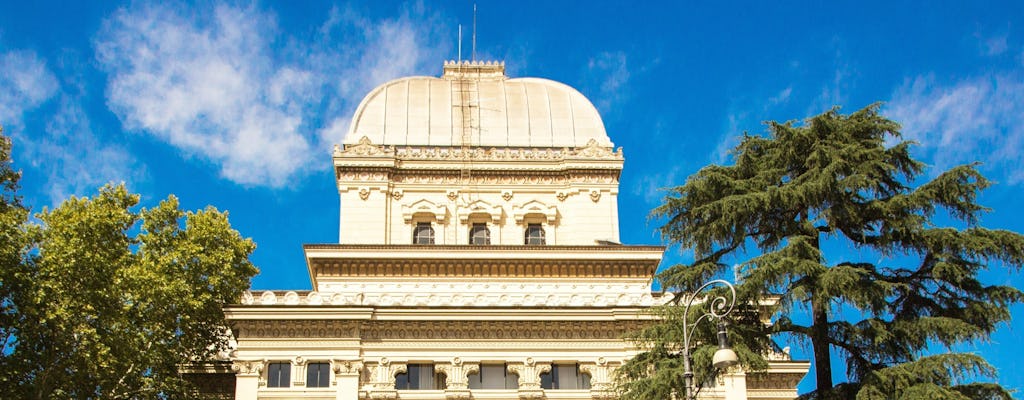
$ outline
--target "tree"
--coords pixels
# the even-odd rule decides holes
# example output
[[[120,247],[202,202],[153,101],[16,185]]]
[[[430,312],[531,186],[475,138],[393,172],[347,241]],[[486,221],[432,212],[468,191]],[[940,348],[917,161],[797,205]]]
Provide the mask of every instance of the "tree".
[[[664,238],[694,252],[694,262],[669,268],[658,276],[665,287],[682,291],[730,268],[722,259],[753,254],[740,263],[738,292],[745,301],[776,295],[780,302],[767,312],[777,317],[769,333],[784,333],[811,343],[818,388],[806,398],[892,399],[897,398],[1010,399],[1009,391],[994,383],[969,383],[975,378],[995,378],[995,369],[977,355],[951,352],[955,345],[982,340],[1011,318],[1009,306],[1024,299],[1023,293],[1014,287],[986,284],[979,279],[979,271],[1005,267],[1017,272],[1024,266],[1024,236],[1014,232],[981,228],[978,217],[987,209],[975,202],[979,193],[991,184],[973,165],[958,166],[927,180],[922,175],[925,165],[910,156],[911,142],[901,140],[899,124],[882,116],[877,103],[846,116],[834,109],[800,124],[769,122],[767,136],[745,135],[733,152],[734,166],[707,165],[670,194],[653,215],[668,221],[660,230]],[[835,356],[845,360],[849,382],[834,387],[830,360]],[[797,309],[810,310],[810,322],[801,324],[788,317]],[[648,329],[639,338],[658,345],[656,332]],[[643,368],[639,365],[627,365],[625,378]],[[931,346],[944,346],[949,352],[935,355]],[[665,319],[660,328],[673,324],[674,319]]]
[[[0,398],[170,398],[189,397],[190,385],[182,377],[178,368],[185,362],[210,359],[227,347],[226,323],[220,306],[237,300],[258,270],[247,259],[256,246],[230,227],[226,214],[210,207],[198,212],[182,212],[173,195],[154,208],[134,211],[140,196],[128,192],[123,185],[106,185],[92,198],[70,198],[52,210],[43,209],[32,223],[21,217],[28,213],[10,212],[19,218],[7,218],[0,209],[4,235],[0,235],[0,260],[5,268],[0,274],[2,288],[4,351],[0,357]],[[19,203],[10,201],[13,185],[5,185],[7,205],[14,208]]]

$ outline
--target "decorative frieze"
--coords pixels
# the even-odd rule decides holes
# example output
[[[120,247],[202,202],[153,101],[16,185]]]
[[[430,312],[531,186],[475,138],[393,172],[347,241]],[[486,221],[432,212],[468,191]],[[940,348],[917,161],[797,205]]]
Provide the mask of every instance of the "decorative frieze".
[[[786,390],[791,390],[795,393],[796,386],[805,375],[805,372],[779,373],[769,371],[767,372],[746,373],[746,384],[749,389],[755,389]]]
[[[235,325],[232,329],[238,337],[277,338],[348,338],[359,337],[359,321],[343,320],[295,320],[284,322],[271,320],[243,320],[235,321]]]
[[[540,340],[573,340],[586,339],[617,340],[624,334],[639,328],[645,322],[638,320],[547,321],[495,320],[491,321],[471,320],[293,320],[282,321],[262,320],[234,320],[233,329],[239,338],[249,342],[253,339],[301,339],[333,337],[367,340],[399,340],[422,339],[466,340],[470,339],[485,340],[517,340],[521,339]]]
[[[619,179],[617,171],[607,171],[600,170],[584,173],[549,173],[521,172],[514,174],[487,174],[476,171],[468,177],[461,175],[459,171],[442,172],[432,171],[402,171],[392,175],[390,181],[397,184],[417,184],[441,186],[446,186],[465,184],[480,186],[490,185],[494,186],[527,185],[531,186],[546,185],[593,184],[618,185]],[[352,172],[341,172],[338,179],[342,182],[381,182],[377,179],[375,174],[363,174]]]
[[[363,340],[398,340],[421,339],[466,340],[517,340],[521,339],[546,340],[618,339],[624,334],[639,328],[643,321],[423,321],[385,321],[367,322],[361,329]]]

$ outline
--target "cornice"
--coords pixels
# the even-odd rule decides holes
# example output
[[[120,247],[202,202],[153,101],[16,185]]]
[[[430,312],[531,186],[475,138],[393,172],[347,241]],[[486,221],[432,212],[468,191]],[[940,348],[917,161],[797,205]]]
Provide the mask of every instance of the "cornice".
[[[638,320],[402,320],[287,320],[229,319],[237,340],[299,338],[311,338],[322,341],[326,338],[342,339],[346,338],[357,339],[366,342],[393,340],[595,340],[601,341],[620,340],[623,335],[641,328],[648,321]]]
[[[467,259],[478,258],[482,255],[489,259],[496,257],[504,259],[580,259],[617,259],[660,260],[666,246],[636,245],[551,245],[537,246],[515,245],[422,245],[400,244],[303,244],[307,256],[336,257],[348,257],[368,255],[379,257],[398,258],[418,257],[431,258],[458,258]]]
[[[464,277],[504,279],[515,278],[624,278],[650,279],[659,265],[665,248],[661,246],[582,246],[470,245],[359,245],[337,244],[305,244],[304,248],[308,270],[314,287],[318,287],[320,277]]]
[[[231,304],[224,307],[225,316],[229,320],[322,320],[326,321],[341,320],[364,321],[372,320],[437,321],[521,321],[525,320],[542,321],[604,321],[627,320],[653,320],[654,316],[645,312],[646,308],[634,307],[601,307],[556,308],[544,307],[474,308],[456,307],[364,307],[360,308],[319,305],[304,305],[300,306],[251,304]]]

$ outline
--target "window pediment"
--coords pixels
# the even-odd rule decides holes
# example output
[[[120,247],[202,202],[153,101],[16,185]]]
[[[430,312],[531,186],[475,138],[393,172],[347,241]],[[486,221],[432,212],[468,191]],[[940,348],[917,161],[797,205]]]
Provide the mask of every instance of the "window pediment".
[[[513,213],[516,223],[522,224],[525,219],[528,215],[539,215],[543,216],[548,224],[553,224],[557,217],[558,212],[557,207],[553,205],[549,206],[537,200],[533,200],[522,205],[517,205],[513,206]]]
[[[469,222],[470,216],[475,215],[487,215],[492,223],[500,223],[503,214],[503,210],[501,206],[496,206],[482,200],[478,200],[469,204],[465,207],[460,207],[458,213],[459,221],[464,224]]]
[[[402,204],[402,214],[403,218],[406,223],[411,223],[413,219],[414,215],[423,213],[430,214],[439,222],[443,222],[447,216],[447,207],[444,205],[438,205],[426,199],[422,199],[409,204]]]

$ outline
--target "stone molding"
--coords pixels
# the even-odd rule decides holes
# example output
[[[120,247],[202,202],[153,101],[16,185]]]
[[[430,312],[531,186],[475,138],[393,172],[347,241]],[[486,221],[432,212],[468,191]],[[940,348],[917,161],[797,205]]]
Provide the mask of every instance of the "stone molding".
[[[290,320],[285,322],[278,320],[255,320],[237,321],[232,329],[238,337],[288,338],[302,337],[307,338],[348,338],[359,337],[359,331],[360,325],[359,321],[345,320]]]
[[[651,293],[619,293],[585,292],[581,290],[564,289],[546,294],[535,294],[501,290],[497,284],[477,292],[446,291],[437,293],[379,292],[336,292],[325,297],[318,292],[304,292],[304,297],[295,292],[287,292],[282,298],[277,292],[266,291],[256,297],[247,291],[241,300],[242,305],[358,306],[413,307],[432,306],[453,307],[542,307],[647,307],[666,303],[673,297],[669,296],[655,296]]]
[[[360,339],[366,341],[433,339],[455,340],[618,340],[624,334],[640,328],[646,322],[641,320],[539,321],[506,320],[494,321],[468,320],[370,320],[364,321],[342,320],[239,320],[232,320],[232,327],[238,338],[248,340],[262,338],[321,339],[326,337]],[[329,331],[309,327],[323,325],[339,327]],[[249,370],[253,366],[239,365],[240,370]]]
[[[390,157],[408,160],[447,160],[456,162],[465,160],[486,161],[515,160],[548,160],[601,159],[624,160],[622,148],[615,150],[611,147],[601,145],[594,139],[590,139],[586,145],[572,148],[568,147],[557,148],[545,147],[510,147],[506,148],[492,147],[473,147],[464,151],[461,147],[449,146],[404,146],[396,148],[392,146],[374,144],[367,136],[363,136],[357,144],[335,145],[333,155],[336,158]]]
[[[499,278],[507,283],[510,279],[531,278],[555,278],[578,279],[601,278],[632,278],[648,281],[653,272],[645,260],[634,261],[626,260],[550,260],[528,259],[482,259],[472,260],[458,259],[424,260],[352,259],[346,260],[314,259],[309,256],[309,268],[317,281],[332,277],[356,278],[361,277],[387,277],[391,278],[406,277],[435,278],[469,277],[476,278]],[[495,245],[484,245],[482,250],[503,251]]]

